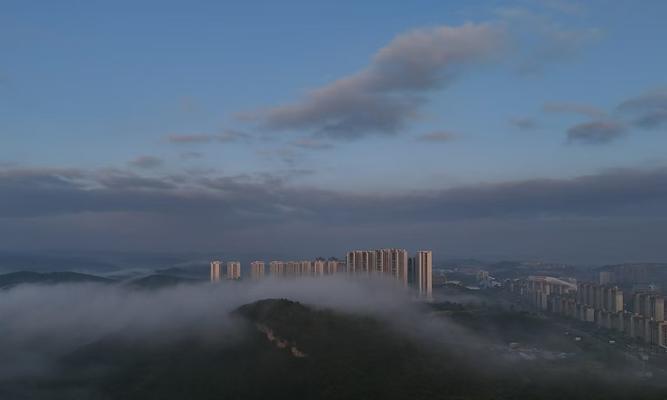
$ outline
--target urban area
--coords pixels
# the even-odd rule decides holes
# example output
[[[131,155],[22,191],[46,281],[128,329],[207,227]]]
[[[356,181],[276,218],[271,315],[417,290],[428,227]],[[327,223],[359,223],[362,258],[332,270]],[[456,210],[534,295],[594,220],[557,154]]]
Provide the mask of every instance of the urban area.
[[[432,299],[432,250],[420,250],[411,258],[406,249],[377,249],[348,251],[345,262],[332,257],[327,260],[320,258],[313,261],[270,261],[267,275],[266,264],[263,260],[250,262],[249,276],[251,280],[259,280],[267,276],[275,278],[320,277],[344,273],[357,276],[368,275],[390,277],[403,286],[413,288],[419,297],[428,300]],[[225,263],[219,260],[215,260],[210,262],[210,282],[218,282],[222,279],[229,280],[238,280],[242,279],[241,261],[229,261]]]

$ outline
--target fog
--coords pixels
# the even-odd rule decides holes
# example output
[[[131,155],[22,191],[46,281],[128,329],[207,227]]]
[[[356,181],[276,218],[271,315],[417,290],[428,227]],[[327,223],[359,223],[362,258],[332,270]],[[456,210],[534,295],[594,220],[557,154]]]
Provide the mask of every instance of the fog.
[[[22,285],[0,292],[0,361],[0,379],[11,378],[26,375],[48,373],[55,359],[83,345],[97,341],[111,335],[122,335],[131,339],[170,340],[194,334],[204,337],[214,335],[232,340],[241,335],[238,324],[230,317],[230,312],[242,305],[266,298],[286,298],[311,305],[349,312],[371,314],[398,322],[397,316],[407,316],[415,310],[409,292],[386,280],[354,279],[331,277],[319,279],[279,280],[267,279],[257,283],[241,282],[223,282],[219,284],[186,284],[155,290],[142,290],[120,285],[88,284]]]
[[[392,280],[335,277],[274,280],[269,278],[258,282],[233,282],[186,284],[160,289],[146,290],[123,285],[86,284],[22,285],[0,292],[0,382],[25,378],[47,376],[57,371],[57,360],[85,345],[110,337],[118,337],[150,343],[171,341],[193,336],[203,339],[227,340],[231,345],[249,332],[230,313],[242,305],[266,298],[285,298],[316,307],[363,315],[370,315],[387,322],[387,326],[420,341],[429,348],[439,347],[459,356],[461,361],[474,366],[476,372],[495,374],[508,368],[517,369],[531,368],[529,362],[505,359],[487,350],[494,346],[507,346],[507,342],[497,337],[491,329],[481,336],[447,317],[429,311],[422,302],[414,301],[414,294]],[[438,301],[450,301],[469,304],[480,303],[475,295],[439,297]],[[600,370],[599,376],[617,379],[624,371]],[[563,332],[555,332],[549,340],[572,340],[559,337]],[[636,363],[628,362],[627,368],[636,368]]]

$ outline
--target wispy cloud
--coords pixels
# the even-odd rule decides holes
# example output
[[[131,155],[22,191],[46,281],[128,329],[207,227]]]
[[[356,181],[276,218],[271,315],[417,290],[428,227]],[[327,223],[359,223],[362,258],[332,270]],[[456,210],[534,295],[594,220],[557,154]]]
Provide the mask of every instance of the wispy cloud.
[[[570,1],[564,0],[539,0],[539,4],[549,9],[553,10],[567,14],[574,15],[580,15],[584,14],[586,10],[585,5],[581,2]]]
[[[452,140],[456,137],[456,134],[448,131],[436,131],[428,133],[418,136],[417,139],[418,141],[435,143],[442,142],[448,142]]]
[[[212,136],[214,140],[221,142],[233,142],[243,140],[247,140],[251,139],[251,135],[245,132],[240,131],[231,129],[228,129],[217,135]]]
[[[292,142],[291,144],[298,147],[306,149],[317,150],[331,149],[333,146],[332,144],[319,140],[311,138],[301,138]]]
[[[180,157],[185,160],[196,159],[202,158],[204,155],[202,152],[191,151],[187,152],[184,152],[180,154]]]
[[[567,132],[568,141],[589,144],[604,144],[609,143],[637,129],[656,129],[667,125],[667,89],[659,88],[628,99],[623,101],[609,113],[590,106],[567,104],[552,105],[548,111],[574,112],[594,118],[590,121],[572,126]]]
[[[185,144],[208,143],[215,141],[226,143],[244,140],[248,140],[252,138],[250,134],[237,130],[231,129],[227,129],[217,134],[192,134],[170,135],[166,138],[169,142],[177,144]]]
[[[543,13],[539,13],[523,7],[504,7],[497,10],[498,17],[506,24],[508,31],[513,37],[516,51],[513,62],[517,65],[519,72],[526,74],[533,74],[542,72],[549,65],[570,59],[579,54],[590,45],[599,41],[604,33],[597,27],[575,27],[562,24]]]
[[[493,24],[475,24],[470,23],[457,27],[445,26],[415,30],[398,36],[374,55],[371,63],[366,69],[309,92],[304,98],[294,103],[275,107],[246,115],[266,128],[274,130],[307,130],[336,139],[353,139],[369,134],[394,134],[404,127],[407,121],[417,118],[420,106],[427,100],[422,96],[435,89],[443,87],[472,65],[488,61],[505,46],[506,38],[504,30]]]
[[[545,112],[556,113],[565,113],[576,114],[584,116],[591,118],[600,118],[604,117],[608,114],[603,110],[594,106],[584,104],[564,102],[549,102],[544,104],[543,109]]]
[[[181,144],[202,143],[206,143],[212,141],[212,136],[207,134],[172,134],[167,137],[167,140],[172,143]]]
[[[157,157],[145,155],[144,156],[140,156],[132,160],[128,164],[132,167],[147,169],[156,168],[164,164],[163,160]]]
[[[650,129],[667,126],[667,88],[660,88],[629,99],[622,102],[617,108],[619,112],[630,117],[634,125],[641,128]]]
[[[626,132],[626,127],[620,122],[608,120],[598,120],[579,124],[572,127],[567,131],[567,137],[570,142],[576,142],[588,144],[605,144],[613,141],[623,136]]]
[[[510,124],[516,128],[521,129],[519,130],[529,131],[537,129],[539,125],[536,121],[531,118],[525,117],[516,117],[509,120]]]

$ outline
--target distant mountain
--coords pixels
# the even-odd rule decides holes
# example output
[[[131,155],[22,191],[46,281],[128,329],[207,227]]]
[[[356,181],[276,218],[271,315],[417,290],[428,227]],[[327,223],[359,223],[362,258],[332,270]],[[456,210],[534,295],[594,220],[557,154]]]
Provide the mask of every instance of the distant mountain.
[[[126,282],[128,286],[147,289],[154,289],[174,286],[181,284],[204,282],[200,279],[193,279],[169,275],[163,274],[154,274]]]
[[[180,277],[196,279],[208,279],[210,275],[210,266],[207,264],[199,264],[195,265],[178,267],[173,267],[155,270],[156,274],[161,274]]]
[[[123,284],[130,287],[146,289],[154,289],[174,286],[180,284],[204,282],[206,280],[188,278],[163,274],[154,274],[126,281],[111,279],[94,275],[74,272],[51,272],[47,273],[28,271],[20,271],[4,274],[0,274],[0,289],[8,289],[23,284],[40,284],[47,285],[65,283],[82,283],[89,282],[109,284]]]
[[[23,270],[42,272],[67,271],[102,273],[117,271],[120,268],[115,264],[97,259],[93,257],[73,256],[58,254],[0,252],[0,272],[11,272]]]
[[[98,283],[112,283],[116,281],[93,275],[74,272],[55,272],[45,273],[26,271],[0,274],[0,289],[5,289],[24,284],[48,284],[71,283],[93,282]]]
[[[239,307],[232,315],[239,328],[232,334],[208,332],[205,338],[195,335],[171,340],[167,334],[154,337],[147,341],[121,333],[81,347],[61,360],[56,376],[0,383],[0,398],[99,399],[339,399],[588,399],[664,399],[663,393],[648,385],[599,380],[588,372],[587,365],[574,368],[564,365],[565,375],[550,376],[547,363],[533,362],[531,369],[521,368],[519,364],[494,365],[492,354],[486,352],[468,353],[463,349],[442,347],[429,338],[407,335],[376,319],[367,316],[343,314],[329,310],[315,309],[287,300],[265,300]],[[489,327],[480,320],[479,329],[482,335]],[[503,330],[509,322],[502,316]]]

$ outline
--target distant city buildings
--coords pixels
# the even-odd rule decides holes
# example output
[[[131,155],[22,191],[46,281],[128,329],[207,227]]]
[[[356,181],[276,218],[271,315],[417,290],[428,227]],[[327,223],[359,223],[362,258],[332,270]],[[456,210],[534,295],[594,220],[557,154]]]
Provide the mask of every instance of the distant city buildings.
[[[432,299],[432,251],[418,251],[415,257],[409,257],[406,249],[378,249],[376,250],[357,250],[348,252],[345,261],[340,261],[334,258],[326,260],[321,258],[315,260],[287,261],[274,260],[269,262],[267,275],[265,261],[251,261],[249,271],[250,279],[257,281],[269,276],[279,279],[303,277],[320,277],[346,273],[350,275],[379,275],[391,277],[405,287],[412,286],[421,298]],[[224,278],[228,280],[238,280],[242,278],[241,263],[237,261],[231,261],[226,263]],[[222,261],[211,261],[210,282],[219,282],[221,278]]]
[[[314,261],[278,261],[276,260],[269,262],[268,275],[277,278],[284,278],[313,276],[313,277],[337,274],[345,271],[345,264],[337,260],[323,260],[319,259]],[[253,280],[261,280],[267,276],[266,266],[264,261],[253,261],[250,265],[250,278]],[[233,261],[226,264],[226,279],[234,280],[242,278],[241,263],[237,261]],[[211,282],[216,282],[220,280],[220,267],[223,263],[219,261],[213,261],[211,264]]]
[[[622,289],[614,285],[583,282],[576,284],[552,277],[540,277],[532,276],[525,279],[516,280],[509,286],[510,290],[526,298],[530,304],[536,308],[594,324],[600,327],[617,331],[629,337],[640,340],[648,344],[667,348],[667,321],[665,321],[665,311],[664,298],[653,292],[637,292],[630,296],[632,300],[632,309],[625,310],[625,300]],[[599,273],[598,282],[608,282],[613,281],[607,273]],[[631,273],[623,269],[623,273]]]

